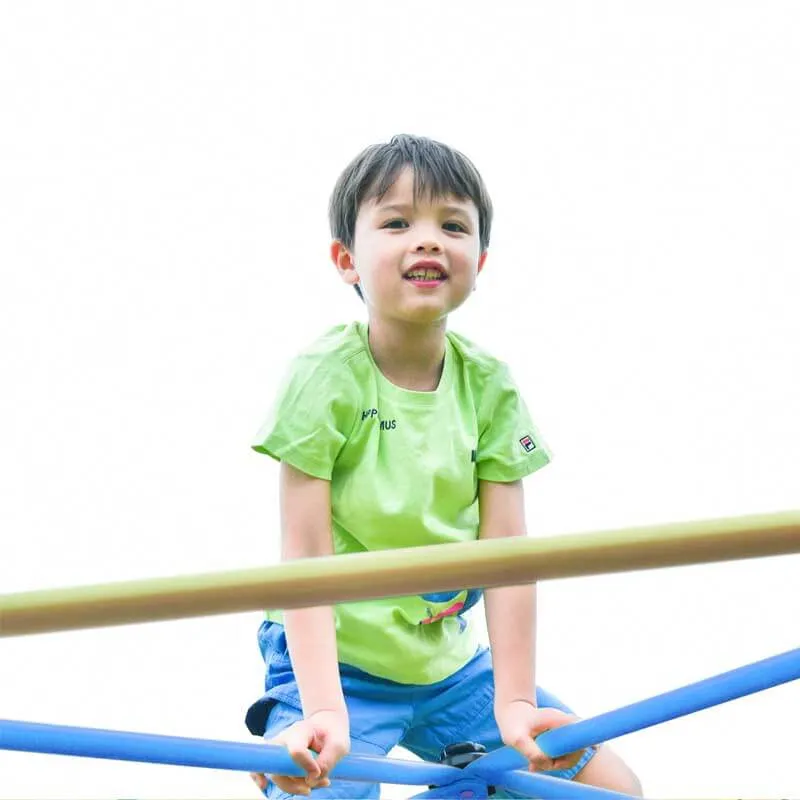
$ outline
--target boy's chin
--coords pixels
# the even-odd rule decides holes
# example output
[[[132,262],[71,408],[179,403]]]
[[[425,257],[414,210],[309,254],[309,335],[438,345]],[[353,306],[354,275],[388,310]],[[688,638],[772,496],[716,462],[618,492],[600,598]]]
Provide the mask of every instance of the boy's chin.
[[[420,321],[427,320],[433,322],[443,319],[462,305],[469,298],[465,297],[440,297],[433,296],[426,298],[422,297],[416,298],[410,302],[401,304],[398,309],[399,313],[411,320]]]
[[[398,321],[410,324],[425,325],[434,325],[442,322],[466,300],[459,298],[460,302],[454,302],[452,298],[443,298],[431,297],[429,298],[416,298],[410,302],[388,303],[370,309],[370,315]]]
[[[399,311],[397,316],[407,322],[422,325],[433,325],[444,321],[453,309],[444,304],[431,304],[421,304],[412,308],[405,308]]]

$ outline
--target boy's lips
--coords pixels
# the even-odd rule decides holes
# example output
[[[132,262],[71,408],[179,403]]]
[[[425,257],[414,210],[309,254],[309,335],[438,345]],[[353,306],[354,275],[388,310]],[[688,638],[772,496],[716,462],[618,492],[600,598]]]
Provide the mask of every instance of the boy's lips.
[[[403,278],[416,284],[431,285],[435,285],[447,279],[447,274],[445,269],[438,261],[427,259],[416,262],[403,273]]]

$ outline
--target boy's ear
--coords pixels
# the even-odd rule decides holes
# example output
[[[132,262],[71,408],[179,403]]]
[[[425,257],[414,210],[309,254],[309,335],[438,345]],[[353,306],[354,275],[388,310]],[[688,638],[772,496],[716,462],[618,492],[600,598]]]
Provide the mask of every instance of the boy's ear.
[[[340,240],[334,240],[331,245],[330,251],[331,259],[335,265],[339,274],[343,281],[349,285],[354,285],[358,283],[359,279],[351,253]]]
[[[479,258],[477,270],[477,274],[480,274],[484,266],[486,259],[488,255],[488,250],[484,250],[481,254]]]

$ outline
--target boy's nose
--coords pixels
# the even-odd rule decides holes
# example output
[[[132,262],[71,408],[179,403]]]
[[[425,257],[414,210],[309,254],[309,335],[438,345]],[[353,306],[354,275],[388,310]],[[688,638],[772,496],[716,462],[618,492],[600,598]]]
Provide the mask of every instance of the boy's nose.
[[[415,249],[418,252],[441,252],[442,248],[440,241],[433,236],[425,236],[420,238]]]
[[[437,220],[428,218],[415,220],[413,227],[413,232],[414,236],[411,242],[416,241],[413,251],[417,253],[442,253],[443,247],[441,233],[441,229]]]

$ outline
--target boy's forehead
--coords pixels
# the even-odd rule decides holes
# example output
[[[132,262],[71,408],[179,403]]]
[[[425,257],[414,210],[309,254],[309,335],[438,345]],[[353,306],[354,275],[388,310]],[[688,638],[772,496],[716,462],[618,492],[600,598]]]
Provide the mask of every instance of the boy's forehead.
[[[420,204],[438,204],[450,206],[469,212],[477,213],[477,209],[471,198],[458,196],[452,193],[439,194],[433,195],[429,189],[421,193],[415,199],[415,176],[413,170],[405,168],[400,173],[395,180],[389,187],[385,194],[380,197],[372,196],[368,202],[378,210],[387,206],[403,206],[416,207]]]

